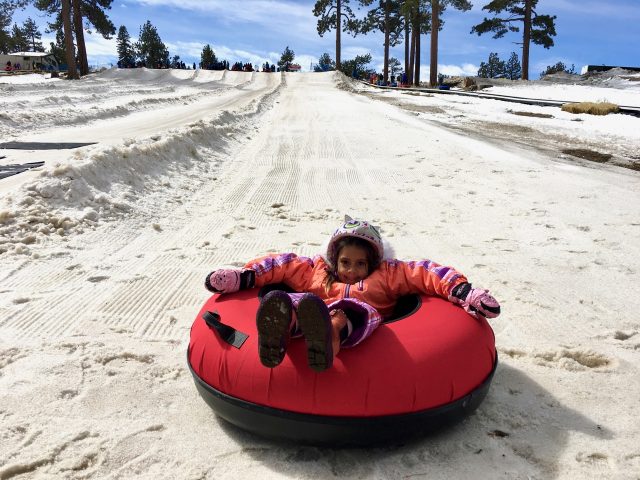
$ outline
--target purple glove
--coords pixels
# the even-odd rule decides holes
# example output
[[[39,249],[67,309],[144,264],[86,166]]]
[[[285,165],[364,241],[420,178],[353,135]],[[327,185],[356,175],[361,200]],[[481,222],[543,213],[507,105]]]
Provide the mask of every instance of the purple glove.
[[[252,270],[220,269],[212,272],[205,278],[205,287],[210,291],[217,293],[232,293],[247,288],[253,288],[255,281],[255,272]]]
[[[475,318],[496,318],[500,313],[500,306],[497,300],[487,290],[476,288],[472,288],[470,283],[463,283],[456,286],[453,290],[449,300],[463,307],[469,314]]]

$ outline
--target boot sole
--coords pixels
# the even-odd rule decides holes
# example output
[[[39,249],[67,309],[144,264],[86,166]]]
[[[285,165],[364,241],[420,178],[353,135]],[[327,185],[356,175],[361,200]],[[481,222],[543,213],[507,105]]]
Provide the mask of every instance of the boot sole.
[[[269,368],[277,367],[283,360],[290,337],[290,327],[292,315],[292,305],[289,297],[285,294],[281,294],[268,297],[266,296],[260,305],[256,315],[256,323],[258,334],[258,347],[260,360],[263,365]]]
[[[313,296],[309,297],[305,296],[300,301],[297,309],[298,323],[306,341],[308,362],[309,367],[315,371],[321,372],[331,367],[333,360],[332,333],[331,322],[326,305],[319,297]]]

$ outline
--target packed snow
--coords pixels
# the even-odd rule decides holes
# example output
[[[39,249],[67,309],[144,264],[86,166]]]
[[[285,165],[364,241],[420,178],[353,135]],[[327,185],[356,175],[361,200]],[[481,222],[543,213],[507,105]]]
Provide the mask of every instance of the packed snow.
[[[0,76],[0,167],[44,161],[44,165],[0,180],[0,478],[540,478],[640,478],[640,321],[633,301],[640,296],[640,118],[622,114],[596,116],[475,97],[376,88],[335,73],[263,73],[110,69],[74,82],[37,75]],[[185,361],[190,326],[208,295],[202,283],[210,269],[236,265],[271,251],[314,255],[346,213],[376,222],[400,259],[429,259],[457,267],[477,286],[488,288],[501,302],[503,315],[492,321],[500,362],[487,398],[470,418],[437,434],[402,444],[366,449],[332,449],[272,442],[236,429],[218,418],[198,395]],[[549,81],[501,83],[483,92],[569,101],[606,101],[640,107],[640,77],[627,71]],[[65,149],[67,142],[89,145]]]

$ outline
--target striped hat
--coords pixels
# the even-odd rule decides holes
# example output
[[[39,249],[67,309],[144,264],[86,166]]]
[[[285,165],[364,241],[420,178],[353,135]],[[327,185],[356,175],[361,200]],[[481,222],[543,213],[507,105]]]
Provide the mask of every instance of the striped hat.
[[[377,262],[381,262],[384,257],[384,248],[381,236],[376,227],[367,221],[354,219],[345,214],[345,220],[343,224],[335,230],[330,239],[327,248],[327,259],[331,265],[336,266],[337,262],[337,248],[339,240],[346,237],[357,237],[370,243],[377,254]]]

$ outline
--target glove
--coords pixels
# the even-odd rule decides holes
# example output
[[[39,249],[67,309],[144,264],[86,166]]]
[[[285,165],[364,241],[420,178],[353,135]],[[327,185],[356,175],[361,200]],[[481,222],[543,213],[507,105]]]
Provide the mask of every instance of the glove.
[[[452,291],[449,300],[463,307],[469,314],[475,318],[496,318],[500,313],[500,306],[497,300],[487,290],[476,288],[472,288],[471,284],[466,282],[456,286]]]
[[[255,271],[248,269],[244,270],[228,269],[222,269],[211,272],[205,279],[205,287],[210,291],[216,293],[231,293],[239,291],[239,290],[253,287],[255,283]]]

